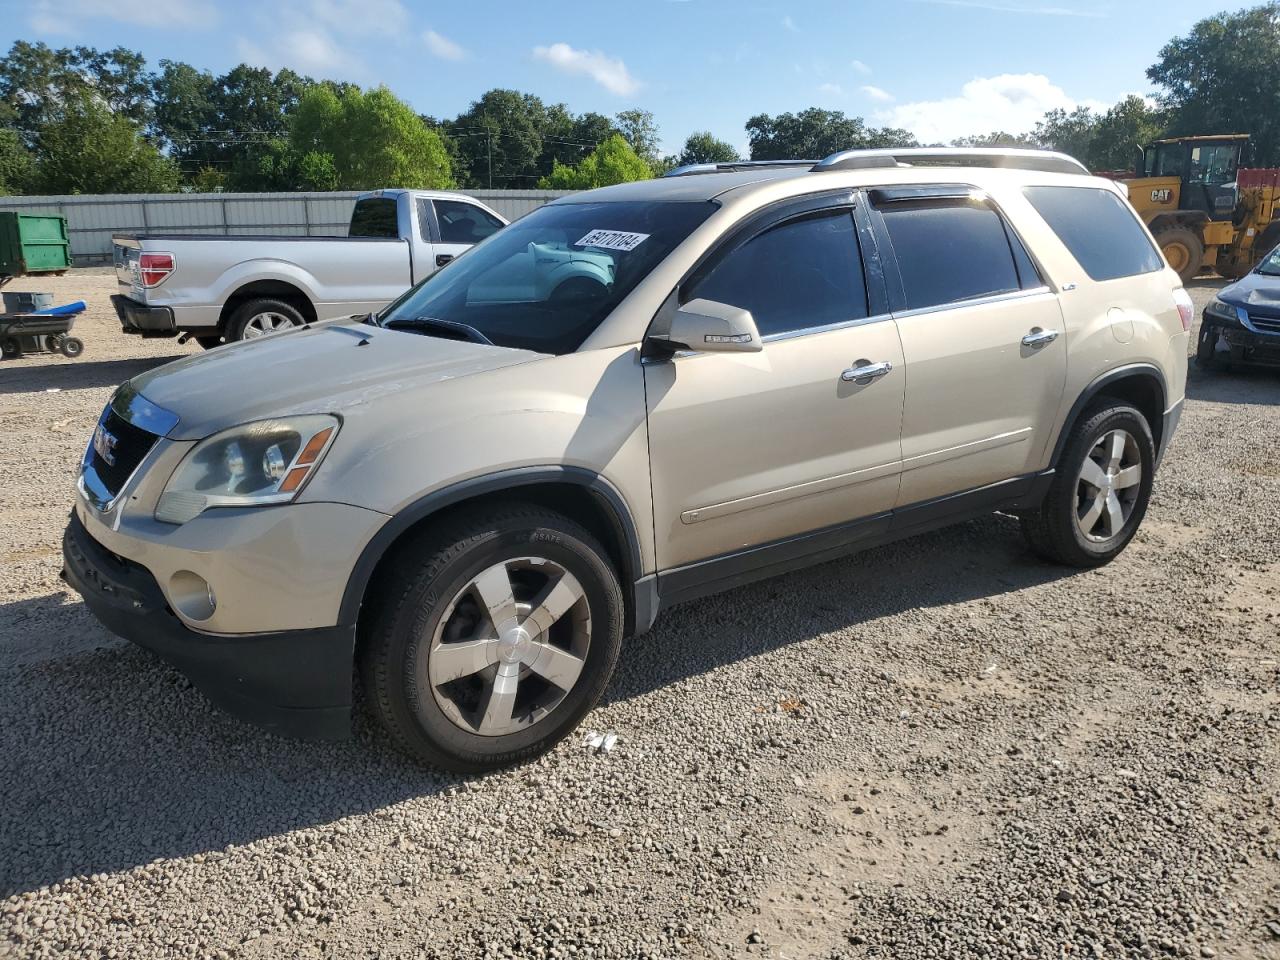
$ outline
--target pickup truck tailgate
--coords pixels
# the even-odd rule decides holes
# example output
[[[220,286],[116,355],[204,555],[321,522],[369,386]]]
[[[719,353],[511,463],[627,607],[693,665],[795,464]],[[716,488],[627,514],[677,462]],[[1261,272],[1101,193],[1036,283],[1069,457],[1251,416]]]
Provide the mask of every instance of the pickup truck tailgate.
[[[139,269],[139,258],[142,246],[136,238],[124,236],[113,236],[113,261],[118,283],[122,293],[127,293],[142,300],[143,290]]]

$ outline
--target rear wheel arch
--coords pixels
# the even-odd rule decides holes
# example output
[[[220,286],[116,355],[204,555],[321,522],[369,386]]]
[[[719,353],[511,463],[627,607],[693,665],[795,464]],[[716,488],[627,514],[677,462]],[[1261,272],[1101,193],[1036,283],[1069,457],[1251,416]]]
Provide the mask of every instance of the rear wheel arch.
[[[241,285],[226,299],[219,316],[219,329],[225,336],[228,322],[240,307],[251,300],[267,298],[285,302],[297,309],[307,323],[315,322],[317,318],[315,306],[306,292],[299,287],[287,281],[270,279],[254,281]]]
[[[1049,466],[1057,467],[1073,429],[1083,416],[1104,397],[1131,404],[1147,419],[1157,451],[1163,446],[1164,413],[1168,406],[1166,378],[1157,366],[1150,364],[1134,364],[1107,372],[1090,383],[1077,398],[1064,421],[1057,437]]]
[[[352,571],[341,603],[339,623],[358,623],[362,605],[377,582],[379,568],[420,537],[426,529],[452,513],[487,502],[508,504],[518,502],[550,508],[581,525],[603,545],[623,586],[626,608],[626,636],[646,630],[653,615],[650,610],[637,608],[635,584],[641,579],[643,567],[638,529],[624,498],[606,478],[583,468],[549,466],[518,469],[467,480],[429,494],[400,511],[378,531],[363,550]]]

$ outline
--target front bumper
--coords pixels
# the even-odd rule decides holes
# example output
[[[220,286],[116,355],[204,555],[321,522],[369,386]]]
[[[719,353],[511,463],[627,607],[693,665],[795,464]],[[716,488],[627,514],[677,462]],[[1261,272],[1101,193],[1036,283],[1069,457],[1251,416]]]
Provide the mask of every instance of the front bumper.
[[[177,332],[173,310],[166,306],[150,306],[118,293],[110,298],[120,320],[123,332],[153,337],[176,336]]]
[[[1217,334],[1215,352],[1221,361],[1245,364],[1256,364],[1274,366],[1280,365],[1280,334],[1268,333],[1259,333],[1237,324],[1224,324],[1206,316],[1202,322]]]
[[[63,537],[64,579],[82,596],[87,607],[109,631],[161,656],[191,680],[210,700],[233,715],[282,734],[310,739],[346,739],[350,734],[355,626],[347,625],[234,636],[211,636],[188,629],[169,607],[154,577],[145,567],[114,554],[94,539],[74,512]]]

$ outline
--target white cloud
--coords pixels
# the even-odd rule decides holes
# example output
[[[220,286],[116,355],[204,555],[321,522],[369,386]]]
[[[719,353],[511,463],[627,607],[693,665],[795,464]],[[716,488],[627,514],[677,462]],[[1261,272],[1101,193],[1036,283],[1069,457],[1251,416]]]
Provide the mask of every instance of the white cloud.
[[[854,71],[865,76],[872,74],[872,68],[864,62],[858,59],[855,59],[850,62],[850,65]]]
[[[859,91],[868,98],[876,102],[883,103],[891,102],[895,99],[894,96],[882,88],[872,85],[864,85],[859,88]]]
[[[1000,130],[1016,133],[1031,130],[1047,111],[1059,108],[1071,110],[1080,105],[1106,109],[1107,105],[1094,101],[1076,101],[1042,74],[1003,74],[998,76],[973,79],[964,85],[958,96],[935,100],[906,103],[878,113],[876,118],[879,123],[909,130],[924,143],[947,142],[960,137]]]
[[[271,48],[264,48],[244,38],[237,38],[237,54],[247,63],[276,70],[286,67],[305,73],[334,73],[344,66],[348,56],[335,42],[326,31],[302,29],[277,34]]]
[[[310,0],[303,7],[307,16],[334,31],[340,36],[345,34],[402,36],[409,30],[410,16],[408,11],[399,0]]]
[[[35,0],[28,15],[28,25],[39,34],[63,34],[75,32],[80,20],[91,19],[109,20],[133,26],[196,29],[212,27],[219,21],[219,12],[213,0],[169,0],[165,5],[162,17],[157,16],[154,8],[141,3],[103,3],[96,0]]]
[[[798,27],[795,23],[790,15],[787,15],[782,18],[781,23],[782,26],[789,31],[797,33],[800,32]]]
[[[435,56],[441,59],[456,61],[463,60],[467,55],[465,50],[455,42],[433,30],[429,29],[423,33],[422,39],[429,51]]]
[[[566,73],[587,75],[609,91],[619,95],[628,95],[637,91],[641,85],[630,73],[622,60],[610,57],[602,52],[575,49],[566,43],[561,42],[546,46],[536,46],[532,52],[535,59],[541,60]]]
[[[1005,13],[1061,17],[1104,18],[1108,15],[1104,12],[1073,7],[1057,6],[1047,6],[1036,3],[1017,2],[1017,0],[913,0],[913,2]]]

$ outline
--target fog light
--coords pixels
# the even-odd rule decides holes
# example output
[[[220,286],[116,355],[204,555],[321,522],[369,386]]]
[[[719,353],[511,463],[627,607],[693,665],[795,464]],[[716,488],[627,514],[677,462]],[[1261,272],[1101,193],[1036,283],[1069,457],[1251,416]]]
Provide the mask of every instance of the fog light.
[[[212,616],[216,608],[216,598],[212,586],[202,577],[190,571],[178,571],[171,576],[170,581],[169,599],[173,605],[183,616],[195,621],[203,621]]]

